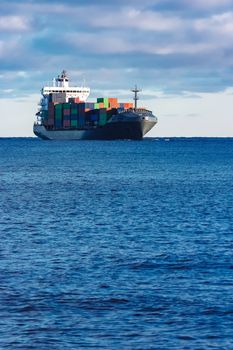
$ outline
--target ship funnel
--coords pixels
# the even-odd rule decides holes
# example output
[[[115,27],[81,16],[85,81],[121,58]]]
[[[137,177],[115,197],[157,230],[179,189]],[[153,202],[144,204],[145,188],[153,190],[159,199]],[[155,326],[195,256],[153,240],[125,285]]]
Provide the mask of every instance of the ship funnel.
[[[138,93],[139,92],[143,91],[137,87],[137,85],[135,85],[135,87],[132,89],[131,90],[134,94],[134,99],[133,97],[134,101],[134,108],[137,109],[137,101],[139,100]]]

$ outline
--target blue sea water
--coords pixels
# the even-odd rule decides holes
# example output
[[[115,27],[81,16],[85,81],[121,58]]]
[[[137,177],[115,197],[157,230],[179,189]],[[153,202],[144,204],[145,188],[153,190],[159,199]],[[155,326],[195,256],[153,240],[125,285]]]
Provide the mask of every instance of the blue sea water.
[[[64,350],[83,349],[176,349],[233,349],[233,139],[146,139],[142,141],[109,141],[53,142],[30,139],[0,139],[0,234],[0,349]]]

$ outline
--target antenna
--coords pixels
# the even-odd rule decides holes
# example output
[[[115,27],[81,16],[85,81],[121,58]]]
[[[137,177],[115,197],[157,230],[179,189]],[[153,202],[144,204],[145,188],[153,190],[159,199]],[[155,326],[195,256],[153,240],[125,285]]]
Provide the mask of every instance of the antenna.
[[[137,109],[137,101],[139,100],[138,93],[139,92],[143,91],[137,87],[137,85],[135,85],[135,87],[132,89],[131,90],[134,94],[134,99],[133,97],[134,101],[134,108]]]

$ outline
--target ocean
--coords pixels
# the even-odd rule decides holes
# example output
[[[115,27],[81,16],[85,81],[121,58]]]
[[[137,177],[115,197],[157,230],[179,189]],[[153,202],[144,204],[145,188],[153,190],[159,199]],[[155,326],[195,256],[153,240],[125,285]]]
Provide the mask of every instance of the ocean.
[[[233,349],[233,139],[195,138],[145,139],[141,141],[73,141],[65,142],[47,141],[31,138],[0,139],[0,233],[0,349],[47,350],[104,349],[112,350],[183,349]]]

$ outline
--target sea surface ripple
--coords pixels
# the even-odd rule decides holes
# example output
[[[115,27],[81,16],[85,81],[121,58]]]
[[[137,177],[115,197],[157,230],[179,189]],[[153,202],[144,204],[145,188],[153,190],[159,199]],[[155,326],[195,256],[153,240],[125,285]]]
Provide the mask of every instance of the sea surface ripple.
[[[1,197],[0,218],[0,349],[23,350],[130,349],[176,349],[233,349],[233,139],[146,139],[142,141],[109,141],[55,142],[26,139],[0,139],[0,193]]]

